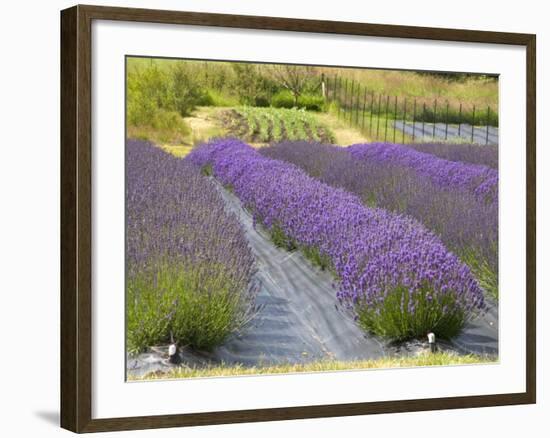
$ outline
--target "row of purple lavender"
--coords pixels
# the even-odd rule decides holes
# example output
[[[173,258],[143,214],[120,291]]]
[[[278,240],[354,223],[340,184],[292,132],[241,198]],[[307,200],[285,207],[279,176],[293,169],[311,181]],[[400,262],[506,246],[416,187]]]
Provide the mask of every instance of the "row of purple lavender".
[[[138,351],[149,346],[176,339],[179,343],[206,350],[220,343],[246,319],[253,302],[254,295],[249,286],[254,260],[239,223],[235,217],[227,212],[214,184],[200,174],[200,170],[188,162],[177,158],[144,141],[128,140],[126,148],[126,179],[127,311],[128,351]]]
[[[264,155],[294,164],[309,174],[332,186],[342,188],[360,197],[364,204],[381,208],[413,217],[441,238],[445,245],[470,266],[482,287],[493,297],[498,296],[498,222],[497,171],[483,166],[460,162],[451,162],[426,153],[421,153],[403,146],[388,144],[376,144],[354,145],[349,148],[305,142],[287,142],[260,150]],[[483,196],[479,194],[489,188]]]
[[[354,308],[360,325],[366,330],[395,339],[406,339],[424,335],[431,330],[441,337],[449,338],[457,334],[468,319],[484,308],[484,300],[482,291],[467,265],[445,247],[440,238],[412,217],[397,214],[384,209],[368,207],[358,196],[315,179],[297,166],[264,156],[246,144],[234,139],[221,139],[199,146],[185,160],[202,168],[209,168],[215,177],[233,190],[245,207],[252,212],[255,220],[280,239],[282,234],[290,247],[297,247],[311,254],[316,254],[318,260],[327,260],[339,283],[338,298]]]
[[[488,145],[482,146],[474,144],[427,143],[414,143],[405,145],[418,151],[428,153],[447,160],[451,161],[484,165],[494,169],[498,169],[498,145]]]
[[[419,175],[428,178],[434,185],[449,190],[469,190],[479,198],[487,202],[494,202],[498,196],[498,170],[485,166],[448,160],[401,145],[388,143],[368,143],[352,145],[346,148],[354,158],[383,166],[392,165],[403,167],[413,170]]]

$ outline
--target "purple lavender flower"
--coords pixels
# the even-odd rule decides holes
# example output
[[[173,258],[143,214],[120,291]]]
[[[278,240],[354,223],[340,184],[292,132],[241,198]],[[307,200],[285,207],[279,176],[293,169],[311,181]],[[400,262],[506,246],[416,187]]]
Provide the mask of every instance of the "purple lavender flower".
[[[215,342],[220,342],[239,322],[254,298],[249,285],[254,267],[253,256],[237,218],[225,210],[223,201],[213,183],[202,176],[199,169],[191,163],[177,158],[144,141],[128,140],[126,152],[126,256],[128,295],[128,333],[131,349],[137,350],[156,342],[167,341],[171,330],[180,342],[199,347],[209,347]],[[209,311],[226,320],[219,331],[205,319],[204,325],[195,315]]]
[[[485,192],[485,186],[496,188],[498,184],[498,177],[494,175],[486,180],[472,192],[467,186],[462,188],[433,181],[431,175],[423,175],[413,168],[398,163],[382,162],[378,159],[359,159],[346,148],[335,146],[304,142],[285,142],[261,149],[260,153],[266,156],[288,162],[298,166],[309,174],[332,186],[342,188],[358,196],[367,206],[377,206],[398,213],[406,214],[415,218],[441,238],[445,245],[469,264],[485,290],[493,296],[498,294],[498,201],[496,197],[489,202],[477,195],[474,191]]]
[[[451,161],[447,160],[400,145],[387,143],[352,144],[348,149],[353,157],[371,162],[385,165],[389,164],[415,170],[418,174],[427,177],[437,186],[448,189],[469,190],[481,199],[491,202],[495,201],[498,195],[498,171],[487,166]]]
[[[482,146],[473,144],[460,144],[438,143],[414,143],[405,145],[420,152],[428,153],[447,160],[452,161],[484,165],[494,169],[498,169],[498,146],[494,145],[486,145]]]
[[[354,306],[364,327],[377,331],[375,324],[376,314],[385,314],[387,302],[398,293],[404,303],[402,315],[413,322],[405,330],[393,337],[424,336],[422,323],[413,328],[419,317],[431,322],[443,332],[444,321],[459,315],[456,326],[449,334],[454,334],[474,311],[484,308],[483,294],[467,266],[445,248],[440,239],[414,219],[377,208],[367,208],[358,197],[344,190],[327,185],[309,176],[297,166],[263,156],[251,147],[235,139],[218,139],[197,148],[185,159],[201,167],[210,166],[216,178],[233,189],[245,208],[251,211],[255,219],[271,231],[276,227],[299,247],[316,249],[322,257],[328,257],[339,281],[338,298]],[[452,315],[442,314],[441,308],[451,301],[455,307]],[[431,295],[431,305],[423,297],[427,291]],[[429,319],[419,311],[431,313]],[[378,330],[382,335],[389,331]],[[416,303],[409,307],[410,300]]]
[[[127,143],[127,201],[126,205],[127,245],[127,262],[130,273],[157,258],[169,258],[185,263],[198,263],[205,260],[215,264],[224,264],[235,277],[247,279],[252,269],[253,257],[237,219],[225,210],[224,204],[212,183],[205,179],[195,167],[184,160],[178,159],[145,142],[130,139]]]

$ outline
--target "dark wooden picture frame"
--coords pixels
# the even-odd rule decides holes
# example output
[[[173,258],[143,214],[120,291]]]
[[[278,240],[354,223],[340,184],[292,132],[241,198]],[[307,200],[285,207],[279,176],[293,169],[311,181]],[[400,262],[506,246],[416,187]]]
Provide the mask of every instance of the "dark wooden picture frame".
[[[526,34],[448,29],[266,17],[89,6],[80,5],[61,11],[61,426],[75,432],[89,432],[296,419],[478,407],[536,403],[536,252],[535,243],[536,194],[535,153],[536,130],[536,78],[535,73],[536,35]],[[107,20],[289,31],[498,44],[526,46],[526,94],[527,220],[526,247],[526,392],[520,393],[374,402],[170,415],[92,419],[92,220],[92,194],[91,111],[92,107],[91,74],[92,20]]]

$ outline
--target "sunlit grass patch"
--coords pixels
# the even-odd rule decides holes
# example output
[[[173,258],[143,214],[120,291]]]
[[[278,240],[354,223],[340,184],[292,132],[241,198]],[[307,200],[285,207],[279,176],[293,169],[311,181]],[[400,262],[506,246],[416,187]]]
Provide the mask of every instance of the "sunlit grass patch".
[[[362,300],[355,305],[358,317],[358,322],[367,332],[371,332],[383,337],[395,340],[404,340],[420,338],[430,332],[434,332],[441,338],[450,339],[458,334],[464,325],[467,315],[459,297],[452,293],[438,294],[428,287],[419,288],[415,293],[411,294],[406,287],[396,287],[387,294],[384,300],[376,300],[372,302],[366,302]]]
[[[137,381],[171,379],[239,376],[254,375],[287,374],[306,372],[319,372],[397,368],[414,367],[488,364],[496,362],[496,357],[473,355],[460,355],[450,352],[426,353],[414,356],[396,357],[387,357],[379,359],[348,361],[324,360],[300,364],[290,364],[259,366],[245,366],[241,364],[228,364],[212,365],[204,367],[193,367],[181,366],[167,372],[160,372],[150,373],[140,377],[129,376],[129,380]]]
[[[180,145],[162,144],[160,147],[166,152],[171,154],[179,158],[183,158],[189,154],[193,148],[193,146],[187,145]]]
[[[129,279],[127,289],[127,318],[129,351],[141,351],[148,346],[170,341],[171,336],[183,344],[202,350],[208,350],[222,343],[228,335],[244,323],[248,309],[245,296],[242,292],[247,286],[238,280],[233,279],[227,268],[221,264],[217,265],[193,266],[171,265],[166,263],[148,272],[140,272]]]
[[[126,314],[127,348],[129,352],[139,352],[151,345],[172,341],[201,350],[208,350],[222,343],[231,332],[242,326],[253,306],[254,294],[249,285],[253,267],[253,258],[237,218],[227,212],[215,186],[200,174],[200,170],[186,161],[177,159],[146,142],[131,140],[127,142],[126,243]]]
[[[146,122],[132,123],[128,123],[127,130],[127,137],[142,140],[146,140],[155,143],[172,143],[170,144],[184,143],[191,133],[190,128],[183,118],[174,112],[156,110],[151,117]]]

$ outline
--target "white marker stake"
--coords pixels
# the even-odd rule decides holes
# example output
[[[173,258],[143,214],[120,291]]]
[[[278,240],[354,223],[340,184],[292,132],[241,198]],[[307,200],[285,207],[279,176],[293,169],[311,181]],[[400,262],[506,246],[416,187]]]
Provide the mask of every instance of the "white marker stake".
[[[178,359],[177,350],[177,345],[174,343],[170,344],[169,347],[168,351],[169,357],[169,362],[172,363],[177,363],[179,358]]]
[[[436,349],[436,338],[434,333],[433,332],[429,332],[427,336],[428,336],[428,342],[430,346],[430,351],[433,353],[435,353]]]
[[[169,356],[174,356],[172,355],[176,354],[176,350],[177,348],[175,344],[171,344],[169,347],[169,351],[168,352]]]

